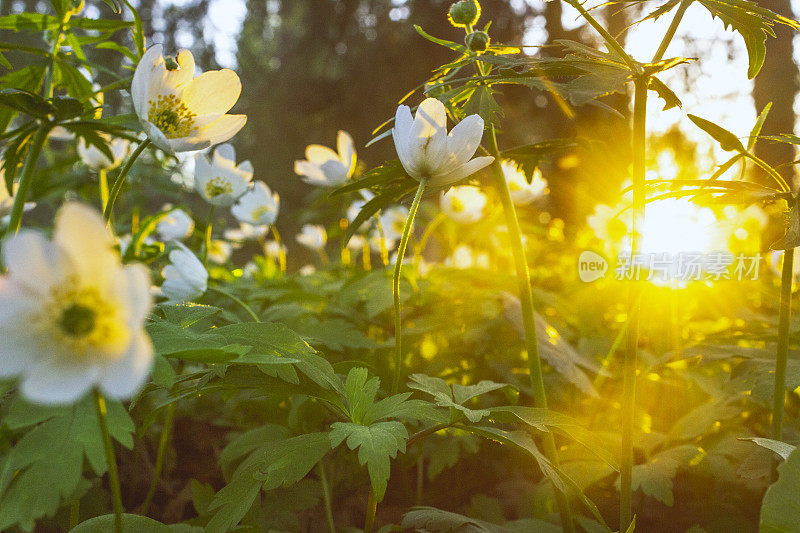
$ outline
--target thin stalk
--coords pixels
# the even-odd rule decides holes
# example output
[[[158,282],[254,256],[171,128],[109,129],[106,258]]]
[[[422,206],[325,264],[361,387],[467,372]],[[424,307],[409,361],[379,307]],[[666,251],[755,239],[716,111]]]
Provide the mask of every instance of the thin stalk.
[[[394,376],[392,386],[392,395],[396,394],[399,388],[400,378],[402,371],[403,354],[402,349],[402,335],[400,289],[400,278],[405,252],[414,221],[427,181],[423,176],[420,181],[406,220],[397,253],[393,279],[393,287],[395,334],[395,361]]]
[[[213,225],[213,218],[215,211],[216,206],[213,204],[211,204],[210,208],[207,222],[204,235],[204,243],[202,257],[202,262],[204,267],[207,267],[208,257],[209,251],[211,247],[211,240]]]
[[[525,334],[526,349],[528,354],[528,363],[535,407],[547,409],[547,402],[536,330],[533,297],[529,270],[522,239],[522,233],[505,176],[502,170],[494,126],[491,126],[488,134],[489,152],[495,159],[491,166],[493,177],[502,203],[508,229],[518,282]],[[572,515],[567,497],[560,490],[555,490],[563,531],[570,533],[575,531]],[[543,446],[546,457],[558,468],[559,463],[557,450],[552,432],[548,432],[543,435]]]
[[[791,315],[791,293],[793,278],[794,248],[784,250],[781,283],[778,335],[772,414],[771,431],[773,440],[782,440],[782,426],[784,410],[786,383],[785,385],[789,342],[789,330]]]
[[[319,474],[323,497],[326,517],[330,533],[337,533],[332,510],[332,503],[330,487],[327,478],[324,465],[321,461],[317,466],[317,470]]]
[[[98,175],[99,187],[99,191],[101,202],[101,207],[103,212],[105,212],[109,197],[109,189],[107,173],[106,169],[100,169]]]
[[[693,0],[682,0],[678,7],[678,8],[653,58],[652,63],[656,63],[662,59],[669,45],[673,38],[685,12]]]
[[[6,235],[15,235],[20,229],[22,216],[29,192],[32,185],[34,169],[46,141],[48,135],[52,126],[50,123],[42,123],[39,127],[28,151],[20,177],[18,188],[14,195],[14,200]]]
[[[94,397],[97,416],[104,444],[106,459],[108,464],[109,482],[111,486],[115,519],[115,529],[116,533],[122,533],[122,515],[124,511],[121,499],[121,493],[115,454],[108,428],[106,417],[107,411],[105,400],[98,389],[94,389],[93,393]]]
[[[790,192],[791,188],[782,176],[768,164],[756,156],[747,152],[743,154],[745,159],[749,159],[762,169],[775,180],[784,192]]]
[[[70,504],[70,514],[69,518],[70,530],[74,529],[80,522],[80,498],[76,497]]]
[[[415,249],[415,262],[419,262],[427,246],[427,244],[434,231],[448,217],[443,212],[439,212],[427,226]]]
[[[364,243],[362,247],[362,265],[364,270],[367,271],[371,270],[371,249],[370,244],[368,238],[364,238]]]
[[[164,421],[164,425],[160,436],[153,476],[145,499],[139,513],[146,516],[150,505],[154,496],[162,472],[167,449],[172,431],[177,403],[173,402],[168,405]]]
[[[218,287],[213,286],[209,286],[208,290],[216,292],[229,298],[242,307],[250,316],[256,322],[261,322],[258,316],[249,305],[242,300],[231,293]]]
[[[416,465],[416,486],[415,505],[418,506],[422,505],[424,486],[424,480],[425,468],[424,461],[423,457],[418,457]]]
[[[54,40],[52,44],[51,51],[49,55],[49,64],[43,93],[45,98],[52,98],[53,94],[54,86],[55,65],[57,56],[59,52],[67,25],[74,12],[71,8],[67,8],[61,20]]]
[[[580,14],[601,36],[605,42],[609,50],[613,50],[616,54],[622,58],[632,72],[636,74],[642,74],[641,66],[626,52],[622,46],[582,5],[579,0],[566,0],[569,4],[577,10]]]
[[[104,212],[104,216],[107,221],[110,221],[114,205],[124,183],[125,179],[133,164],[143,151],[151,143],[150,139],[143,140],[131,155],[115,180],[110,191],[108,200]]]
[[[377,505],[377,502],[375,494],[372,488],[370,487],[366,510],[366,515],[364,529],[364,533],[372,533],[374,528],[375,522],[375,517]]]
[[[273,224],[270,229],[274,239],[278,245],[279,251],[278,257],[279,261],[279,267],[281,272],[284,273],[286,272],[286,255],[282,243],[281,237],[276,227]]]
[[[380,255],[382,263],[385,267],[389,264],[389,255],[385,233],[382,222],[381,222],[379,217],[376,217],[377,222],[376,226],[380,237],[379,241],[380,249]]]
[[[627,347],[623,364],[623,383],[620,476],[620,529],[624,531],[628,529],[632,516],[631,500],[633,456],[633,434],[634,424],[640,302],[640,288],[635,281],[629,286],[628,303],[628,328]],[[631,257],[635,257],[639,246],[639,232],[645,216],[645,170],[646,142],[646,105],[649,80],[644,77],[636,79],[634,86],[634,103],[632,137],[633,218],[633,225],[631,233]]]

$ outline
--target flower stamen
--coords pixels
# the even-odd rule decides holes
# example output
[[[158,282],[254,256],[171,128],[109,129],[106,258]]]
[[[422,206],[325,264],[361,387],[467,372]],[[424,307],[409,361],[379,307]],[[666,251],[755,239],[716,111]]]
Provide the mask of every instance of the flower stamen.
[[[149,101],[148,121],[155,125],[164,135],[168,139],[172,139],[186,137],[197,131],[195,124],[196,113],[191,112],[184,102],[174,94],[166,94],[160,95],[154,100]]]

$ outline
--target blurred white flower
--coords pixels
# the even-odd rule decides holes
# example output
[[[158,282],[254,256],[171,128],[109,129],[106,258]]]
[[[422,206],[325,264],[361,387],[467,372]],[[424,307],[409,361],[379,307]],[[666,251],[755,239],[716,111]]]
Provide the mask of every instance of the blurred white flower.
[[[72,403],[96,386],[109,398],[129,398],[137,392],[149,374],[153,359],[153,348],[144,328],[144,321],[152,306],[148,270],[140,264],[123,266],[101,215],[89,207],[76,203],[67,203],[56,213],[54,237],[50,242],[40,232],[24,229],[4,242],[3,255],[8,271],[0,280],[0,377],[19,376],[21,393],[31,401],[52,404]]]
[[[179,51],[174,61],[170,60],[177,68],[169,67],[162,54],[162,45],[153,45],[145,52],[136,68],[131,85],[131,94],[135,111],[147,135],[156,146],[169,153],[198,150],[226,141],[238,132],[246,123],[246,116],[226,114],[237,101],[241,92],[241,83],[237,74],[229,69],[206,71],[194,79],[195,64],[192,54],[187,50]]]
[[[239,242],[245,242],[243,241],[258,239],[264,236],[269,230],[268,226],[261,225],[255,226],[245,222],[241,222],[238,228],[234,228],[226,229],[223,234],[224,238],[230,241]]]
[[[317,272],[316,271],[316,267],[314,265],[308,264],[301,267],[298,271],[298,273],[302,276],[308,276],[312,275]]]
[[[541,171],[537,168],[534,172],[530,183],[528,183],[524,172],[513,161],[507,160],[502,163],[503,172],[507,182],[512,200],[516,205],[521,206],[527,205],[541,198],[547,194],[548,183],[542,176]]]
[[[210,161],[204,154],[195,155],[195,188],[202,197],[211,204],[221,206],[230,206],[243,194],[247,191],[253,176],[253,166],[248,160],[236,166],[235,151],[232,145],[224,144],[216,147]]]
[[[378,253],[382,252],[382,247],[385,246],[386,250],[392,250],[396,245],[399,237],[389,239],[385,234],[381,236],[381,232],[377,229],[373,229],[368,235],[368,240],[371,250]]]
[[[357,234],[352,236],[348,242],[347,248],[353,251],[361,251],[367,242],[365,236]]]
[[[161,294],[168,299],[168,303],[180,303],[195,300],[204,294],[207,288],[208,272],[198,258],[185,246],[179,242],[175,242],[177,247],[169,253],[170,264],[164,267],[162,274],[164,280],[161,286]]]
[[[208,252],[208,259],[213,262],[219,264],[224,264],[230,259],[232,252],[232,248],[231,244],[223,240],[215,239],[210,242],[210,246]]]
[[[457,186],[450,189],[440,197],[440,207],[447,216],[456,222],[463,224],[469,224],[477,222],[483,217],[487,199],[485,195],[477,187],[469,186]]]
[[[587,218],[587,223],[594,233],[597,238],[608,243],[618,243],[624,239],[630,232],[632,224],[632,214],[630,209],[626,209],[624,205],[620,204],[614,207],[603,204],[597,204],[592,215]]]
[[[106,155],[93,145],[87,145],[83,137],[81,137],[78,142],[77,149],[78,154],[84,164],[95,170],[111,170],[119,166],[127,155],[129,149],[130,143],[127,139],[116,137],[108,142],[108,146],[114,158],[113,162]]]
[[[433,98],[427,98],[420,105],[413,120],[409,106],[400,105],[396,111],[395,124],[392,133],[397,153],[403,167],[410,176],[418,181],[423,178],[428,179],[428,185],[435,187],[445,187],[463,179],[491,164],[495,158],[488,156],[473,158],[483,136],[484,120],[476,114],[467,117],[454,127],[449,134],[446,129],[447,117],[445,106],[439,101]]]
[[[156,226],[156,231],[162,240],[166,241],[183,239],[191,235],[194,229],[194,222],[190,215],[181,209],[176,208],[163,217]],[[164,206],[165,209],[169,209],[169,206]]]
[[[250,224],[256,226],[265,226],[273,224],[277,218],[279,207],[279,197],[277,193],[273,193],[267,185],[259,181],[254,184],[253,189],[245,193],[231,209],[232,214],[241,222]]]
[[[392,206],[383,210],[380,220],[387,243],[393,242],[401,237],[409,211],[405,206]],[[387,244],[388,249],[394,247]]]
[[[297,242],[306,247],[312,250],[318,251],[323,249],[327,242],[327,234],[325,228],[320,225],[313,225],[307,224],[301,227],[301,231],[296,237]]]
[[[453,252],[450,257],[446,258],[444,262],[444,266],[460,269],[478,268],[483,269],[490,269],[490,261],[487,252],[480,252],[476,253],[469,245],[461,244]]]
[[[56,126],[51,129],[47,139],[61,141],[71,141],[75,138],[75,134],[71,131],[62,126]]]
[[[352,137],[346,131],[338,131],[337,144],[338,154],[328,147],[316,144],[310,145],[305,149],[306,160],[297,160],[294,167],[295,173],[301,176],[306,183],[322,186],[335,186],[343,184],[354,172],[357,160]]]
[[[347,220],[351,223],[355,220],[357,216],[366,204],[368,202],[376,196],[371,192],[365,189],[360,191],[362,199],[357,200],[353,201],[347,211],[346,216]]]
[[[269,258],[274,260],[278,260],[286,251],[286,247],[280,243],[271,239],[264,244],[264,250],[265,256]]]

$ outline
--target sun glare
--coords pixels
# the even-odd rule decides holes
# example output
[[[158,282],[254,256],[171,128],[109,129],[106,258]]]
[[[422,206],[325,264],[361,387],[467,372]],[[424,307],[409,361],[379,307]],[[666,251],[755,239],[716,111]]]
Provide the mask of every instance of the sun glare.
[[[727,244],[719,233],[718,220],[711,208],[698,206],[686,199],[666,199],[651,203],[647,207],[642,232],[642,251],[646,253],[667,254],[676,255],[683,252],[704,252],[721,251],[727,248]]]

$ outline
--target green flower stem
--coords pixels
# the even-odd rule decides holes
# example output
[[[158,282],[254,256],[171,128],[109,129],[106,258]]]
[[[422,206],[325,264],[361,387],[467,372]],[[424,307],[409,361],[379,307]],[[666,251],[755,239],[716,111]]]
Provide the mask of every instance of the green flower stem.
[[[632,72],[638,75],[642,73],[642,67],[629,55],[615,38],[585,9],[579,0],[566,0],[567,3],[577,10],[580,14],[601,36],[609,49],[615,52],[627,65]]]
[[[434,231],[443,221],[447,219],[447,215],[442,212],[439,212],[428,225],[418,243],[415,247],[415,263],[419,262],[427,246],[427,244]]]
[[[258,316],[249,305],[242,300],[231,293],[218,287],[213,286],[209,286],[208,289],[210,291],[216,292],[227,297],[232,300],[243,308],[250,316],[255,322],[261,322]]]
[[[104,210],[104,216],[107,221],[110,221],[114,205],[124,183],[125,179],[133,164],[143,151],[151,143],[150,139],[143,140],[131,155],[125,165],[120,172],[114,182],[110,191],[108,201]]]
[[[282,244],[282,240],[280,235],[276,227],[273,224],[270,229],[274,239],[278,245],[279,249],[279,267],[281,272],[284,273],[286,272],[286,255],[283,248]]]
[[[115,529],[116,533],[122,533],[122,516],[124,511],[121,499],[121,493],[115,454],[106,419],[107,411],[105,400],[97,388],[93,392],[98,421],[100,427],[105,449],[106,459],[108,464],[109,480],[111,486],[115,519]]]
[[[71,8],[67,8],[60,22],[60,24],[54,38],[49,56],[49,64],[43,93],[45,98],[52,98],[54,89],[55,66],[58,54],[63,41],[65,32],[71,16],[75,13]]]
[[[367,271],[371,270],[371,249],[370,244],[368,238],[364,238],[364,243],[362,247],[362,265],[364,270]]]
[[[773,440],[782,440],[782,427],[784,408],[786,384],[785,384],[789,342],[789,330],[791,315],[791,294],[793,278],[794,248],[784,250],[781,283],[778,335],[773,401],[771,429],[771,435]]]
[[[623,364],[623,386],[621,431],[620,490],[620,530],[628,530],[632,517],[631,501],[633,456],[633,438],[637,368],[640,297],[640,288],[635,281],[629,286],[628,305],[628,318],[627,347]],[[634,83],[634,103],[632,137],[633,220],[631,235],[631,258],[638,252],[640,238],[639,232],[645,217],[645,204],[646,108],[649,79],[641,76]]]
[[[101,169],[98,174],[99,188],[99,195],[100,193],[102,211],[105,212],[109,197],[109,190],[107,172],[105,169]]]
[[[364,529],[364,533],[372,533],[374,528],[375,522],[375,517],[377,505],[377,500],[374,491],[370,485],[368,500],[367,503],[365,523]]]
[[[139,513],[146,516],[153,499],[163,469],[166,453],[173,427],[176,408],[176,403],[174,402],[168,405],[164,421],[164,425],[160,436],[156,459],[155,467],[149,488]]]
[[[400,278],[405,252],[414,221],[421,199],[423,193],[427,183],[427,179],[423,177],[420,181],[406,220],[397,253],[393,277],[393,287],[395,334],[395,360],[394,377],[391,390],[393,395],[398,392],[403,363],[402,338],[401,310],[400,293]]]
[[[743,157],[752,161],[774,179],[784,192],[791,192],[791,188],[782,176],[768,164],[756,156],[748,152],[743,154]]]
[[[653,58],[652,63],[657,63],[662,59],[669,45],[672,40],[679,25],[687,9],[693,0],[682,0],[678,7],[674,17],[663,38]]]
[[[19,185],[17,190],[14,195],[14,199],[8,227],[6,235],[14,235],[19,231],[26,201],[32,184],[34,171],[37,162],[52,126],[50,123],[42,123],[39,127],[32,141],[27,153],[23,168],[20,175]]]
[[[211,240],[213,225],[213,218],[215,211],[216,206],[213,204],[211,204],[210,208],[207,222],[204,235],[204,242],[202,254],[202,263],[205,268],[208,262],[208,257],[209,251],[211,247]]]
[[[317,466],[317,470],[319,475],[324,503],[326,518],[330,533],[336,533],[336,529],[332,509],[331,492],[325,470],[324,465],[321,461]]]
[[[522,233],[508,186],[501,164],[494,126],[492,124],[488,133],[489,152],[494,158],[491,169],[503,208],[509,233],[518,282],[525,334],[525,341],[528,358],[528,363],[535,407],[547,409],[547,402],[536,330],[533,297],[529,270],[522,239]],[[554,490],[561,518],[562,527],[565,532],[575,532],[574,525],[568,499],[561,491]],[[559,463],[557,450],[553,434],[547,431],[542,438],[545,455],[557,468]]]

